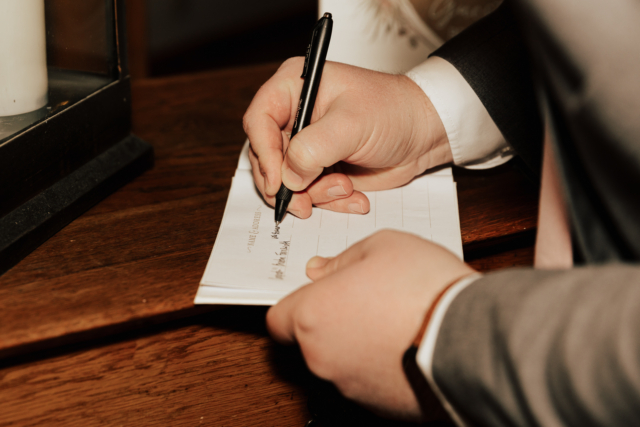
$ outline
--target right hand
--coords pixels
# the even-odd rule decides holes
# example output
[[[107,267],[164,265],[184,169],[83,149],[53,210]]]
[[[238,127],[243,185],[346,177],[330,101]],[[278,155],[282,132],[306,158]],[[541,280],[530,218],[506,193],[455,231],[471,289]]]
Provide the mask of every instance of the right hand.
[[[251,143],[250,158],[256,185],[267,202],[274,206],[275,196],[282,182],[296,193],[287,209],[300,218],[310,217],[312,205],[339,212],[366,213],[369,209],[369,200],[359,191],[380,190],[401,186],[428,169],[452,161],[452,155],[444,127],[435,109],[426,94],[407,76],[386,74],[339,63],[326,62],[310,125],[300,131],[290,143],[288,138],[294,122],[303,82],[300,76],[305,58],[299,57],[286,60],[273,77],[260,88],[244,116],[244,128]]]

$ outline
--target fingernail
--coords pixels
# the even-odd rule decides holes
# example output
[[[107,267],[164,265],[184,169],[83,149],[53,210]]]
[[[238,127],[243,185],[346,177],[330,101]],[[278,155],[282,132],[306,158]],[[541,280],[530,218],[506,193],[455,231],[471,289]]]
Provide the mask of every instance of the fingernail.
[[[287,181],[288,184],[294,187],[298,187],[302,184],[303,180],[300,176],[290,169],[286,169],[283,173],[283,181]]]
[[[328,195],[333,197],[342,196],[346,196],[347,194],[342,185],[336,185],[338,186],[331,187],[327,192]]]
[[[329,260],[329,259],[318,256],[315,256],[309,260],[306,266],[307,269],[311,269],[320,268],[326,265]]]
[[[301,215],[301,211],[297,210],[289,210],[290,213],[298,217],[302,216]]]
[[[359,203],[352,203],[348,205],[349,210],[354,213],[363,214],[365,213],[361,204]]]

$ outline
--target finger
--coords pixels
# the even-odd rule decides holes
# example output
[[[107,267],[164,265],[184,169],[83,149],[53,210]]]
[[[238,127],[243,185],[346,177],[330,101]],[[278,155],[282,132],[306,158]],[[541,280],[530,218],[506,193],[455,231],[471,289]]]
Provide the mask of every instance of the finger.
[[[304,307],[305,300],[312,301],[315,306],[323,299],[318,296],[330,289],[326,283],[319,285],[311,283],[298,289],[281,300],[267,311],[267,327],[270,334],[279,342],[286,344],[296,343],[296,319],[300,321],[301,315],[310,314]],[[363,259],[367,252],[366,245],[360,242],[333,258],[313,257],[307,264],[307,271],[312,270],[318,273],[317,279],[321,278],[320,271],[335,272],[354,264],[359,260]]]
[[[305,219],[312,215],[312,202],[310,196],[305,192],[304,192],[294,194],[287,209],[290,212],[294,215],[300,218]],[[255,156],[250,148],[249,155],[249,159],[251,163],[254,181],[257,188],[266,202],[271,206],[275,206],[275,197],[265,194],[265,180],[256,156]]]
[[[272,173],[265,175],[265,192],[271,196],[274,196],[279,190],[282,183],[281,176],[281,167],[284,155],[287,151],[290,140],[290,132],[281,131],[282,147],[281,151],[277,154],[273,154],[267,153],[265,160],[265,164],[270,162],[269,166],[265,165]]]
[[[341,174],[332,174],[323,176],[312,183],[305,191],[301,192],[295,193],[295,197],[290,204],[288,210],[301,218],[308,218],[312,212],[311,207],[316,206],[324,209],[342,213],[365,214],[369,212],[370,208],[370,203],[366,195],[360,192],[353,191],[350,180],[345,176]]]
[[[249,148],[249,160],[251,164],[252,168],[252,173],[254,178],[254,182],[264,198],[265,196],[266,178],[266,174],[260,165],[257,157],[251,146]]]
[[[300,218],[305,219],[310,217],[312,213],[312,202],[309,194],[305,191],[302,192],[294,193],[290,202],[287,208],[287,211]],[[275,204],[275,197],[274,202]]]
[[[362,215],[367,214],[370,210],[370,202],[366,195],[358,191],[354,191],[351,196],[343,199],[339,199],[323,204],[313,204],[322,209],[324,209],[344,213],[350,213]]]
[[[274,134],[276,129],[269,129],[272,127],[263,120],[264,136],[255,136],[252,131],[247,132],[254,154],[260,163],[260,167],[265,175],[266,190],[268,190],[268,194],[273,195],[277,192],[281,179],[280,172],[283,156],[283,149],[282,132],[277,128],[277,139]],[[260,124],[255,125],[260,127]]]
[[[294,322],[296,312],[296,308],[303,296],[307,291],[307,285],[290,294],[281,300],[275,305],[268,310],[266,318],[266,323],[269,334],[278,342],[282,344],[294,344],[296,341]]]
[[[326,175],[322,175],[311,184],[306,190],[309,194],[314,205],[328,203],[335,200],[349,197],[353,192],[353,186],[349,178],[343,174],[334,173]]]
[[[363,136],[357,121],[351,119],[352,114],[344,108],[340,108],[339,101],[335,101],[338,105],[334,104],[324,116],[301,131],[291,140],[281,169],[282,173],[282,180],[287,187],[295,191],[300,191],[306,188],[323,172],[324,168],[346,159],[357,151]]]
[[[283,140],[282,129],[286,128],[291,119],[293,104],[291,87],[288,80],[277,74],[258,91],[243,118],[243,127],[250,141],[253,150],[266,175],[266,193],[273,196],[278,190],[280,183],[280,171],[283,159]]]
[[[417,175],[421,172],[412,164],[400,165],[392,167],[376,168],[368,168],[357,165],[341,162],[336,169],[347,176],[352,181],[354,188],[363,191],[374,191],[385,190],[399,187],[411,181]]]
[[[314,257],[309,260],[306,266],[306,273],[309,278],[315,282],[331,274],[333,274],[343,269],[353,265],[363,260],[368,254],[366,239],[355,244],[347,249],[337,256],[332,258]]]

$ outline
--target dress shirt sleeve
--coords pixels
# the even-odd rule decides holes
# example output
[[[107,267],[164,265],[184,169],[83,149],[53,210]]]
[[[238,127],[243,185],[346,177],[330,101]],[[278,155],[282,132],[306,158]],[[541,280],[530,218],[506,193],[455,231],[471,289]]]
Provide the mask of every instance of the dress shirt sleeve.
[[[513,158],[514,152],[503,136],[477,95],[465,79],[454,66],[440,57],[432,56],[423,63],[409,71],[406,75],[419,85],[429,98],[439,115],[444,125],[451,148],[455,164],[461,166],[472,169],[485,169],[500,165]]]

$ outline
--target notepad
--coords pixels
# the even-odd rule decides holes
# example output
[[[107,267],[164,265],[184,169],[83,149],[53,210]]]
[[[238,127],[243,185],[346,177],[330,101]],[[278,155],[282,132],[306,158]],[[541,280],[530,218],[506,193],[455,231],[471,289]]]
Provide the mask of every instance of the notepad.
[[[371,211],[365,215],[338,213],[313,207],[311,218],[301,220],[290,214],[286,215],[279,227],[275,226],[273,208],[265,203],[255,186],[248,157],[248,144],[244,146],[233,181],[221,225],[209,260],[195,299],[196,304],[272,305],[282,298],[310,281],[304,272],[307,260],[317,255],[326,257],[335,256],[357,242],[385,228],[412,233],[446,247],[462,259],[462,248],[455,183],[450,168],[442,169],[434,173],[422,175],[403,187],[385,191],[365,192],[370,201]]]

